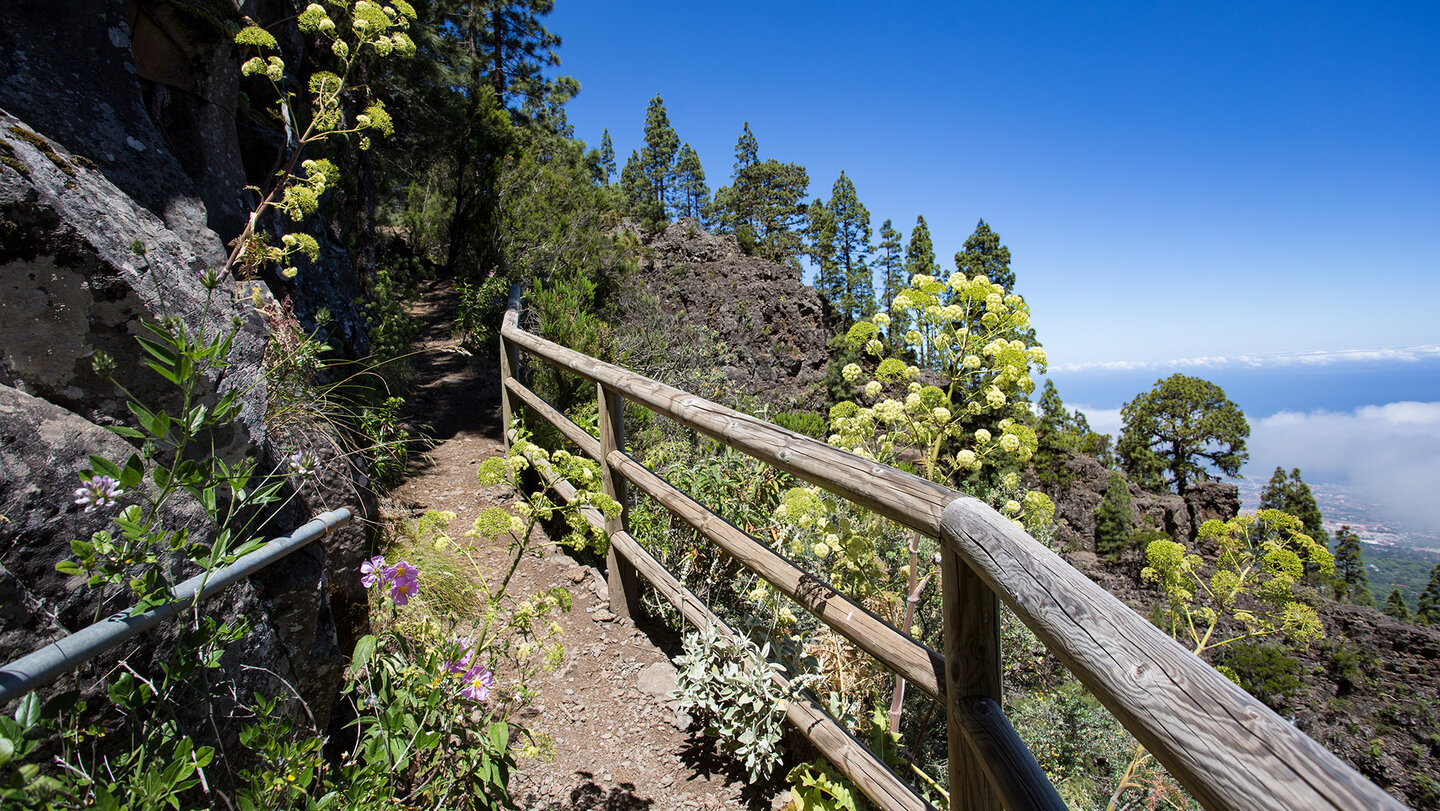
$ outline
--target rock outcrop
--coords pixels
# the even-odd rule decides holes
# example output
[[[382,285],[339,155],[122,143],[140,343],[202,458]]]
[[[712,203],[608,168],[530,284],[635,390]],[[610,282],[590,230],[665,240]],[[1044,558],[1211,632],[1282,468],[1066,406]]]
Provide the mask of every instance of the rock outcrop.
[[[207,379],[202,398],[237,392],[241,408],[219,438],[218,455],[231,461],[253,457],[262,473],[283,469],[286,455],[310,449],[321,459],[320,474],[293,493],[260,533],[270,537],[285,534],[315,513],[342,506],[371,509],[363,478],[340,451],[335,429],[318,420],[277,422],[262,366],[270,328],[251,301],[252,293],[275,310],[275,294],[288,300],[304,326],[324,307],[334,315],[330,344],[365,351],[365,326],[354,269],[323,222],[313,227],[328,267],[303,267],[299,281],[226,279],[208,291],[200,277],[225,261],[225,240],[237,233],[245,211],[245,179],[266,173],[274,155],[248,160],[247,150],[263,152],[265,134],[240,131],[237,119],[239,76],[228,24],[240,16],[237,2],[154,3],[95,0],[59,4],[17,0],[6,4],[0,34],[0,517],[0,653],[7,661],[122,606],[100,603],[81,581],[59,575],[54,564],[69,556],[69,542],[103,527],[107,517],[73,505],[77,475],[91,452],[123,460],[135,449],[102,426],[132,423],[126,394],[92,368],[101,352],[115,360],[113,378],[140,402],[174,411],[174,388],[149,369],[137,339],[145,324],[175,318],[191,335],[237,329],[226,370]],[[231,655],[228,673],[243,694],[284,692],[264,671],[293,684],[323,726],[340,681],[343,642],[365,630],[364,594],[357,571],[367,545],[363,525],[358,521],[210,604],[224,616],[250,618],[256,630]],[[203,513],[190,509],[169,517],[202,537],[215,530]],[[137,655],[165,651],[168,631],[154,634]],[[269,0],[246,0],[245,9],[259,18]],[[247,171],[247,160],[267,167]]]
[[[640,278],[666,311],[711,329],[732,355],[723,366],[723,374],[737,389],[752,394],[780,409],[818,409],[826,400],[823,382],[829,358],[825,345],[838,327],[815,291],[801,281],[801,270],[743,254],[733,237],[708,234],[694,219],[682,219],[648,241]]]
[[[1240,502],[1237,486],[1224,482],[1199,482],[1182,497],[1172,493],[1151,493],[1126,480],[1136,512],[1138,525],[1151,526],[1185,542],[1193,542],[1201,524],[1210,519],[1228,520],[1239,514]],[[1040,486],[1055,502],[1058,539],[1066,548],[1090,552],[1096,551],[1096,525],[1095,510],[1103,499],[1111,471],[1092,456],[1069,454],[1062,459],[1063,469],[1055,483]]]

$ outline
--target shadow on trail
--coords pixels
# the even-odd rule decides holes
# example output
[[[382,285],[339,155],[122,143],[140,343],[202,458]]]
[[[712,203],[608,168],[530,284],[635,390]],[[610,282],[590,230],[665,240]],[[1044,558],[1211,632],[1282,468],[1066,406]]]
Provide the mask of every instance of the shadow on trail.
[[[413,436],[411,474],[424,467],[423,452],[462,433],[479,435],[499,440],[502,434],[499,400],[499,369],[497,360],[467,350],[452,333],[459,295],[449,284],[437,283],[424,292],[411,313],[418,326],[413,355],[409,358],[412,373],[410,389],[402,415],[404,423]]]

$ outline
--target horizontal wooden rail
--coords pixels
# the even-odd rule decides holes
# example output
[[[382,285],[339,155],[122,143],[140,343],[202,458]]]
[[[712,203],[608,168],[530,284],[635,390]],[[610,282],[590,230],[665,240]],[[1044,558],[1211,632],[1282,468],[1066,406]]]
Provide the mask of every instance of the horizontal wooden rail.
[[[960,496],[944,512],[943,537],[1050,650],[1207,809],[1396,809],[1404,806],[1089,579],[987,505],[968,496]]]
[[[508,311],[502,330],[502,339],[529,350],[541,359],[608,388],[683,425],[917,531],[938,539],[941,513],[957,493],[951,489],[881,463],[867,460],[826,444],[569,349],[519,329]]]
[[[801,693],[786,704],[786,719],[850,780],[883,808],[905,811],[933,811],[933,807],[924,801],[866,748],[854,740],[843,727],[808,696]],[[720,634],[733,638],[737,634],[693,593],[687,589],[628,533],[623,531],[610,533],[611,543],[687,620],[698,627],[714,626]],[[532,457],[532,462],[542,477],[567,503],[575,499],[576,489],[542,459]],[[593,528],[606,531],[606,518],[597,510],[585,506],[581,511]],[[783,693],[790,694],[789,681],[777,674],[774,680]]]
[[[868,460],[584,355],[520,330],[518,288],[513,292],[501,331],[502,354],[517,348],[901,524],[942,541],[948,657],[942,679],[932,651],[888,641],[861,647],[932,695],[945,695],[951,733],[952,808],[1055,808],[1060,801],[998,707],[998,619],[992,607],[997,595],[1155,757],[1208,809],[1397,809],[1405,807],[982,502],[883,464]],[[507,413],[512,395],[553,423],[607,469],[640,487],[807,608],[803,576],[795,576],[792,564],[679,492],[618,449],[611,452],[511,377],[504,382]],[[675,580],[625,533],[618,546],[660,591],[683,608],[685,596],[666,592]],[[864,620],[833,622],[828,595],[815,614],[842,633]],[[956,766],[974,757],[991,789],[979,790],[969,766]]]

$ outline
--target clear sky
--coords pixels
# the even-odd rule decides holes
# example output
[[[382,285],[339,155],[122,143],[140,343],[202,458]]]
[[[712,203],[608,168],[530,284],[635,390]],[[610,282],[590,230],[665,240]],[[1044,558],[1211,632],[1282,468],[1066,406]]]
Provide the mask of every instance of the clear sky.
[[[620,162],[642,144],[645,107],[659,93],[676,131],[700,153],[712,190],[729,182],[736,138],[747,120],[758,138],[761,157],[800,163],[809,169],[813,196],[825,196],[842,168],[851,178],[876,227],[889,217],[907,238],[918,214],[926,216],[943,266],[984,217],[1012,250],[1018,292],[1026,297],[1062,397],[1091,414],[1095,427],[1117,432],[1121,404],[1175,370],[1219,382],[1252,419],[1248,477],[1266,479],[1275,465],[1303,467],[1309,480],[1344,484],[1415,526],[1440,533],[1440,514],[1427,509],[1440,486],[1440,81],[1440,0],[1247,2],[843,2],[730,0],[726,3],[558,1],[546,24],[563,38],[561,69],[583,85],[568,111],[577,135],[595,147],[609,127]]]
[[[749,120],[764,156],[807,166],[814,196],[826,196],[842,168],[852,179],[876,226],[889,217],[907,237],[917,214],[925,215],[944,266],[982,217],[1000,234],[1053,365],[1058,367],[1440,345],[1440,78],[1440,2],[1036,2],[968,3],[749,2],[701,3],[558,0],[546,24],[562,37],[562,69],[583,84],[568,113],[579,137],[596,146],[608,126],[620,161],[641,144],[648,99],[663,95],[673,126],[699,152],[712,190],[729,182],[735,139]]]

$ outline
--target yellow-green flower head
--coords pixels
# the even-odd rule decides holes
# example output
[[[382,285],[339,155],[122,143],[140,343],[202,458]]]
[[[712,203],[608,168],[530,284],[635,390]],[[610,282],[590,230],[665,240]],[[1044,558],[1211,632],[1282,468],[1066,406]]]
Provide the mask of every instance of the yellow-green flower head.
[[[911,286],[917,288],[922,288],[926,285],[934,282],[935,280],[933,276],[926,274],[914,274],[911,279]]]
[[[825,559],[830,554],[831,548],[827,543],[822,541],[817,543],[812,547],[812,551],[817,558]]]
[[[987,405],[992,409],[1002,407],[1006,402],[1006,395],[997,388],[992,386],[986,391],[985,396]]]
[[[891,318],[887,313],[879,312],[872,317],[873,322],[880,327],[888,327],[891,322]]]
[[[331,49],[334,54],[341,59],[346,59],[349,54],[349,46],[345,41],[337,39],[331,44]]]
[[[275,48],[277,43],[274,37],[265,30],[254,25],[248,25],[235,35],[234,41],[238,44],[255,46],[261,48]]]
[[[919,382],[912,382],[908,385],[907,390],[912,393],[918,393],[922,391],[923,387]]]
[[[913,306],[912,300],[906,295],[902,293],[894,298],[891,307],[892,311],[903,310],[907,309]]]
[[[876,380],[871,380],[864,388],[865,395],[870,398],[875,398],[880,394],[883,388],[882,384]]]
[[[304,11],[297,17],[297,25],[302,31],[313,32],[319,30],[322,20],[327,20],[328,16],[322,6],[316,3],[310,3]]]
[[[1009,490],[1013,490],[1019,488],[1019,475],[1015,472],[1010,472],[1003,476],[1001,481],[1002,487]],[[977,430],[977,438],[979,432]]]
[[[950,276],[947,283],[951,290],[958,293],[962,291],[967,284],[967,280],[963,273],[957,271]]]
[[[911,345],[917,345],[921,343],[922,339],[921,333],[917,330],[912,329],[906,332],[904,336],[904,340]]]
[[[1012,499],[1006,501],[1003,506],[1002,512],[1013,515],[1021,512],[1022,507],[1019,501]]]
[[[976,429],[974,436],[975,442],[979,445],[984,445],[989,443],[992,439],[992,435],[990,431],[984,428]]]
[[[870,339],[865,345],[865,351],[870,354],[878,356],[883,350],[883,346],[878,339]]]
[[[938,407],[932,410],[932,417],[937,424],[943,425],[949,422],[952,416],[949,410],[943,407]]]
[[[268,58],[265,70],[267,77],[273,82],[279,82],[283,79],[284,73],[284,62],[278,56],[272,56]]]
[[[1002,450],[1008,453],[1013,453],[1020,449],[1021,443],[1020,438],[1014,434],[1006,433],[1000,437],[999,444]]]
[[[980,462],[976,453],[968,449],[959,451],[956,455],[956,463],[961,469],[974,470],[980,468]]]
[[[971,354],[965,356],[963,360],[964,367],[968,369],[976,369],[980,368],[982,361],[978,355]]]
[[[853,363],[848,363],[842,370],[842,374],[846,382],[853,382],[858,379],[862,371],[861,367],[857,364]]]

